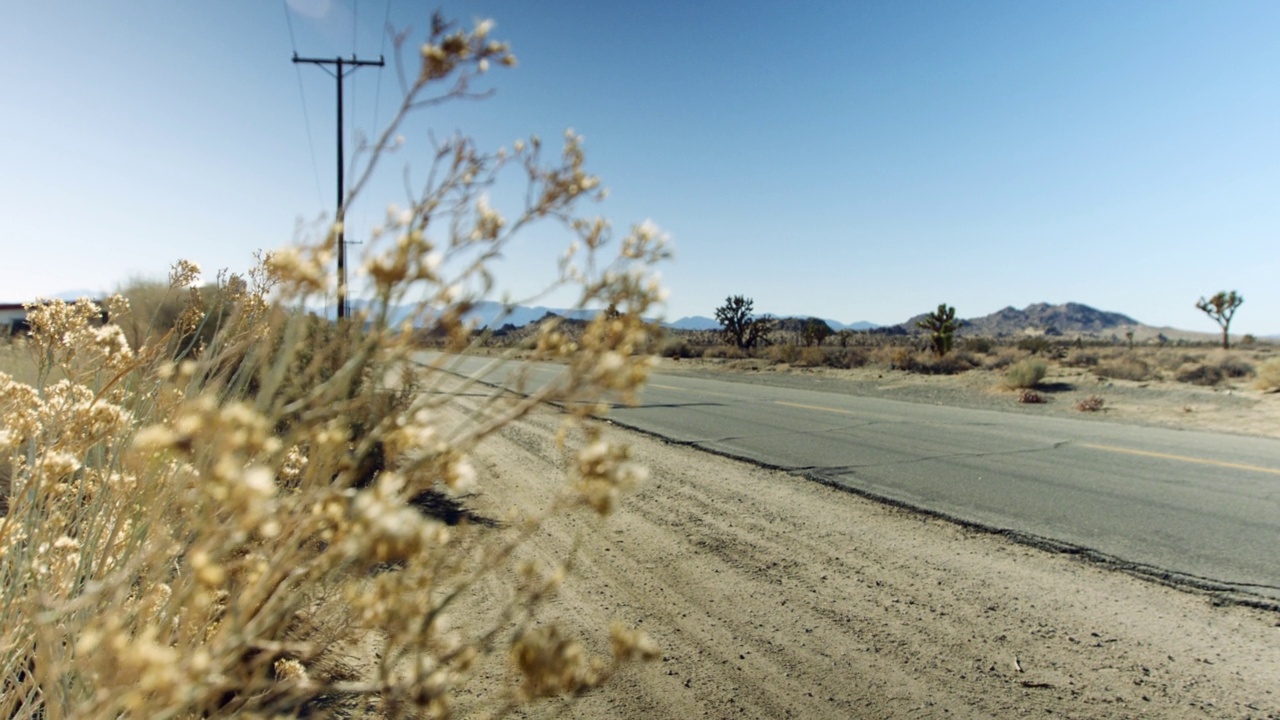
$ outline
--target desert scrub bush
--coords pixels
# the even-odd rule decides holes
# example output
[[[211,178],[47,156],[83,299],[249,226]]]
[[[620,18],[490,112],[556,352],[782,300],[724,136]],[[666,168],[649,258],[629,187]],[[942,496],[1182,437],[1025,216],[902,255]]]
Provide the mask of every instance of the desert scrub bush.
[[[818,367],[826,364],[827,354],[822,347],[807,347],[801,348],[798,357],[791,363],[798,367]]]
[[[1098,354],[1090,350],[1078,349],[1072,349],[1067,354],[1062,363],[1068,367],[1083,368],[1095,367],[1099,361]]]
[[[1053,349],[1054,343],[1047,337],[1040,335],[1023,337],[1017,342],[1016,347],[1033,355],[1042,354],[1046,354]]]
[[[993,354],[989,355],[985,360],[984,365],[987,369],[995,371],[1004,369],[1023,358],[1025,354],[1018,350],[1011,348],[1004,348]]]
[[[917,374],[936,375],[948,375],[961,373],[977,367],[980,362],[967,352],[954,352],[940,357],[936,352],[915,350],[904,347],[896,348],[879,348],[874,354],[889,368]]]
[[[1006,371],[1003,380],[1004,387],[1015,389],[1027,389],[1036,387],[1044,378],[1047,374],[1048,370],[1047,362],[1038,358],[1027,358],[1010,365]]]
[[[1215,365],[1199,362],[1188,362],[1180,366],[1174,373],[1174,379],[1179,382],[1205,386],[1213,386],[1224,380],[1224,373]]]
[[[1097,395],[1090,395],[1076,402],[1076,410],[1083,412],[1097,412],[1103,410],[1105,405],[1105,399]]]
[[[1255,387],[1266,392],[1275,392],[1280,391],[1280,357],[1265,360],[1257,369],[1255,383]]]
[[[545,160],[536,137],[505,152],[483,153],[465,136],[437,141],[428,183],[410,209],[390,209],[362,261],[371,302],[338,326],[299,310],[335,293],[330,267],[338,226],[311,243],[266,254],[247,278],[228,276],[219,286],[226,312],[211,319],[198,294],[199,268],[176,264],[168,288],[187,300],[171,332],[145,334],[133,345],[120,324],[99,325],[101,309],[88,301],[33,308],[28,346],[36,373],[29,383],[0,372],[0,465],[8,476],[0,527],[0,716],[32,718],[292,716],[358,712],[390,717],[445,717],[486,660],[512,658],[511,682],[482,696],[486,713],[498,715],[545,695],[576,695],[606,681],[626,661],[655,654],[647,637],[619,625],[610,631],[613,657],[590,658],[581,644],[538,613],[560,584],[571,559],[513,567],[518,549],[536,532],[541,514],[499,529],[449,524],[419,511],[412,501],[428,492],[444,498],[486,480],[469,459],[485,439],[547,402],[563,401],[572,468],[547,511],[601,519],[643,474],[623,447],[605,442],[590,421],[604,395],[633,398],[650,365],[633,351],[651,342],[644,317],[663,292],[649,269],[667,256],[661,232],[646,222],[622,238],[612,260],[607,224],[581,215],[578,206],[599,194],[599,180],[586,172],[580,140],[569,133],[559,159]],[[456,355],[420,353],[410,332],[391,322],[391,308],[418,300],[414,321],[460,348],[473,341],[465,312],[494,287],[489,266],[521,229],[547,219],[563,221],[571,246],[547,290],[577,291],[576,309],[604,308],[570,340],[557,322],[542,323],[530,357],[564,363],[558,378],[518,393],[478,392],[486,376],[462,374]],[[436,17],[402,107],[351,186],[359,193],[410,107],[460,96],[486,65],[511,63],[506,46],[490,39],[487,21],[462,31]],[[506,167],[529,181],[525,206],[506,218],[483,195]],[[494,614],[476,617],[466,612],[478,585],[494,577],[509,590]],[[128,300],[115,297],[108,315],[128,324]],[[213,333],[185,334],[212,322]]]
[[[729,345],[715,345],[707,348],[702,352],[702,357],[706,359],[724,359],[737,360],[747,358],[747,353],[735,346]]]
[[[975,336],[964,339],[964,348],[970,352],[981,354],[988,354],[993,350],[994,346],[993,340],[987,337],[979,336]]]
[[[687,339],[680,337],[669,337],[661,339],[658,344],[657,352],[658,356],[675,359],[685,359],[692,358],[697,356],[696,350],[690,345]]]
[[[871,360],[864,348],[847,347],[835,350],[826,354],[825,361],[827,366],[839,369],[847,369],[863,367]]]
[[[1219,350],[1209,356],[1206,361],[1217,367],[1225,378],[1240,379],[1252,377],[1255,373],[1254,365],[1238,353],[1233,353]]]
[[[771,362],[778,364],[791,364],[796,362],[800,356],[800,347],[790,344],[771,345],[763,350],[763,357]]]
[[[1046,402],[1045,397],[1040,393],[1030,388],[1021,390],[1018,399],[1019,403],[1026,404],[1041,404]]]
[[[1099,377],[1137,381],[1144,381],[1152,379],[1153,375],[1151,366],[1144,360],[1134,357],[1125,356],[1106,360],[1102,360],[1093,368],[1092,372]]]

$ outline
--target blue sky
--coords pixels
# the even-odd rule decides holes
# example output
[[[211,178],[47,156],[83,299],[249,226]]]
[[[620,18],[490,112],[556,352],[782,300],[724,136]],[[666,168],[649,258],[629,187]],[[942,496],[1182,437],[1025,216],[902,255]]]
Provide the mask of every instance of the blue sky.
[[[677,259],[662,272],[672,292],[666,316],[709,315],[729,293],[752,296],[759,311],[894,323],[946,301],[967,318],[1036,302],[1081,302],[1159,325],[1213,332],[1217,326],[1193,307],[1200,296],[1234,288],[1246,298],[1232,329],[1259,334],[1280,333],[1280,42],[1280,2],[1127,2],[613,2],[508,0],[446,3],[444,12],[465,22],[490,16],[521,61],[518,69],[490,72],[495,98],[427,112],[405,129],[408,145],[349,215],[353,236],[377,222],[387,202],[404,203],[399,168],[425,165],[426,132],[462,130],[492,148],[535,133],[555,143],[568,126],[585,136],[588,162],[612,193],[599,209],[620,229],[650,217],[672,235]],[[9,60],[0,66],[5,101],[0,112],[0,247],[0,303],[73,289],[110,289],[131,276],[160,276],[180,256],[210,268],[245,269],[254,251],[290,243],[297,220],[332,210],[334,166],[334,81],[316,66],[293,66],[288,14],[302,56],[391,54],[382,21],[425,29],[433,5],[401,0],[249,0],[52,0],[11,4],[0,33]],[[346,85],[348,127],[365,131],[388,119],[399,93],[393,68],[356,71]],[[559,238],[541,231],[513,248],[504,278],[519,292],[551,274]]]

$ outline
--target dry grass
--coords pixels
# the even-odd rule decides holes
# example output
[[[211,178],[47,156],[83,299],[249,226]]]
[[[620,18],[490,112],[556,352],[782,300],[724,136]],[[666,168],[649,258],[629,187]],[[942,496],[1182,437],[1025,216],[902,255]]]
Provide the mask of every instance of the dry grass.
[[[1005,387],[1013,389],[1028,389],[1036,387],[1048,373],[1048,363],[1040,358],[1027,358],[1012,365],[1006,370],[1003,382]]]
[[[335,236],[265,256],[248,278],[226,277],[198,291],[199,268],[179,262],[164,289],[111,300],[113,324],[99,325],[101,307],[57,302],[31,313],[32,334],[26,344],[4,346],[0,389],[0,716],[13,718],[244,717],[369,714],[388,717],[445,717],[482,657],[512,658],[512,684],[487,697],[485,710],[497,716],[544,696],[573,696],[603,683],[624,663],[656,652],[644,635],[620,626],[610,630],[612,656],[589,658],[577,639],[540,620],[540,610],[562,582],[572,559],[512,567],[513,552],[538,528],[538,518],[499,530],[458,521],[456,495],[484,481],[468,457],[486,438],[547,401],[564,400],[574,471],[555,490],[549,513],[582,513],[593,526],[642,475],[624,447],[602,442],[586,419],[603,395],[632,398],[650,365],[634,351],[653,342],[643,318],[660,296],[648,268],[665,257],[660,234],[648,224],[634,229],[613,261],[603,256],[601,227],[586,219],[573,224],[582,252],[549,286],[578,289],[578,308],[611,307],[569,339],[555,323],[544,324],[529,355],[567,364],[562,379],[522,395],[476,391],[483,378],[456,376],[447,355],[422,372],[409,372],[418,349],[389,319],[389,308],[422,297],[418,318],[460,350],[470,339],[460,317],[474,297],[457,288],[485,287],[484,259],[497,256],[517,230],[544,217],[576,217],[577,204],[594,196],[599,181],[584,171],[580,143],[570,134],[559,163],[544,161],[535,142],[505,154],[481,154],[466,137],[442,141],[432,182],[414,209],[391,215],[363,264],[377,297],[355,322],[336,325],[295,310],[334,291],[328,272]],[[439,80],[446,89],[508,55],[480,24],[470,32],[445,29],[430,38],[405,109]],[[510,165],[531,181],[534,204],[505,221],[481,195],[489,180]],[[461,613],[478,584],[496,577],[511,590],[496,614],[476,621]],[[480,408],[455,409],[464,394],[486,398]],[[432,241],[427,224],[456,232]],[[401,114],[376,144],[390,143]]]
[[[1136,381],[1145,381],[1153,378],[1152,365],[1140,358],[1132,355],[1128,355],[1101,361],[1093,368],[1093,373],[1100,377]]]
[[[1280,391],[1280,358],[1271,358],[1262,363],[1258,368],[1255,383],[1256,387],[1266,392],[1275,392]]]

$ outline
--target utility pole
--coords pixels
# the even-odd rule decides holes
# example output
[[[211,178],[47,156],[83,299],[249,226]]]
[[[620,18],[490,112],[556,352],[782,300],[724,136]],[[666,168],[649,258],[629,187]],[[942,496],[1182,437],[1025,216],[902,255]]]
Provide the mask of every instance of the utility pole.
[[[309,58],[299,57],[295,51],[292,59],[294,63],[308,63],[320,66],[335,78],[337,85],[337,195],[335,221],[339,226],[337,241],[338,291],[337,306],[337,316],[340,321],[347,316],[346,297],[345,227],[343,123],[343,79],[345,75],[353,72],[361,66],[384,66],[384,58],[380,55],[378,60],[359,60],[354,54],[349,58],[337,57],[333,59]],[[336,65],[336,71],[329,70],[328,65]]]

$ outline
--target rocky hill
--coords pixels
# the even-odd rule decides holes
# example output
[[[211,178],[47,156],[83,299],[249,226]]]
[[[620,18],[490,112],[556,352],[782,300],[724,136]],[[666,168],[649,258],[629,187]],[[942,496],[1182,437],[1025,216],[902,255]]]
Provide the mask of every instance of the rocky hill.
[[[1080,303],[1068,303],[1057,305],[1037,303],[1020,310],[1011,306],[982,317],[966,319],[959,333],[963,335],[978,335],[992,337],[1027,334],[1072,335],[1082,334],[1091,335],[1109,334],[1142,327],[1142,323],[1128,316],[1119,313],[1102,311]],[[916,322],[924,318],[924,314],[912,318],[898,326],[909,331],[915,331]]]

